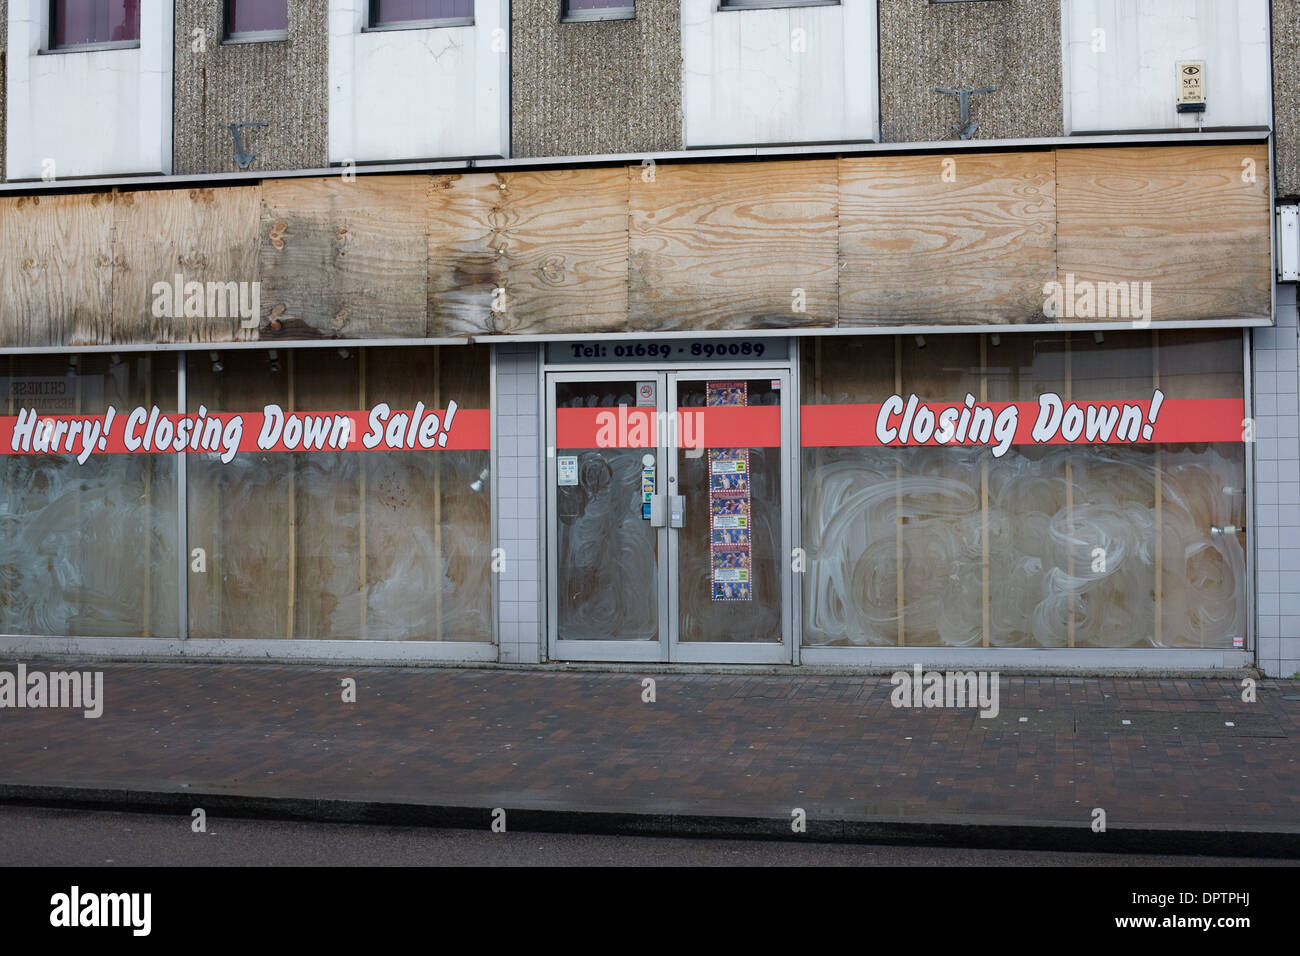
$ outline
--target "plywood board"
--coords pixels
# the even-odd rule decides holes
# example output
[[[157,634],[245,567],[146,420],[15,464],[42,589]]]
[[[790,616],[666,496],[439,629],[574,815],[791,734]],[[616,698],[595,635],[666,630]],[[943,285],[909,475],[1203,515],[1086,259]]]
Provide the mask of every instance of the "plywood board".
[[[1267,147],[1262,144],[1245,145],[1124,148],[1066,149],[1057,151],[1059,227],[1058,281],[1065,283],[1069,274],[1078,282],[1151,282],[1151,320],[1267,317],[1271,310],[1269,169]]]
[[[113,256],[112,333],[114,342],[218,342],[256,338],[255,331],[242,329],[238,311],[230,317],[202,316],[154,315],[155,283],[164,282],[174,286],[176,276],[182,276],[182,291],[186,282],[250,283],[257,280],[258,249],[257,234],[260,186],[131,191],[116,193],[113,204]],[[252,305],[251,286],[245,286],[247,304]],[[261,302],[258,309],[264,316],[269,306]],[[210,307],[204,295],[204,312]]]
[[[350,182],[342,177],[270,180],[262,185],[261,244],[262,301],[274,321],[261,329],[261,339],[341,337],[349,338],[422,337],[426,328],[425,280],[427,231],[425,213],[428,176],[419,175],[359,177]]]
[[[839,160],[840,204],[840,325],[852,327],[903,324],[1010,324],[1041,320],[1042,286],[1054,276],[1056,212],[1052,154],[1047,152],[875,157]]]
[[[428,277],[430,334],[506,332],[590,332],[622,329],[627,317],[627,183],[624,168],[434,176],[429,191]]]
[[[834,325],[838,306],[836,271],[836,169],[831,161],[659,165],[649,182],[640,167],[629,167],[630,205],[628,328],[647,331],[737,329]]]
[[[0,293],[5,307],[0,311],[0,342],[7,346],[36,346],[98,344],[111,341],[112,219],[112,195],[100,192],[91,194],[0,198]]]

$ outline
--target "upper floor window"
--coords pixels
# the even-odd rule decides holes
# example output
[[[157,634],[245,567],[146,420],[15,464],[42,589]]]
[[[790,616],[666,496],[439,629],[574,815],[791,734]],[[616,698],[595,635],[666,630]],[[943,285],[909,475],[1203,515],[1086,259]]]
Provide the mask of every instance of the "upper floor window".
[[[635,18],[634,0],[564,0],[563,8],[564,20],[606,20]]]
[[[746,9],[781,8],[801,6],[840,5],[840,0],[720,0],[720,9]]]
[[[226,0],[225,32],[227,40],[242,41],[255,41],[288,39],[288,0]]]
[[[136,45],[140,39],[140,0],[51,0],[50,13],[50,48],[73,48],[83,46],[118,45]]]
[[[472,24],[474,15],[474,0],[370,0],[370,29],[397,28],[397,29]]]

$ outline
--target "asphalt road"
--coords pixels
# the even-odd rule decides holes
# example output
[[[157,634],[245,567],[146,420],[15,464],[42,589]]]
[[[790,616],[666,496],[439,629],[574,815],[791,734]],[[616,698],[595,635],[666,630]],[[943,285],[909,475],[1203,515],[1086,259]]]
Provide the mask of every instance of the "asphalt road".
[[[0,866],[110,867],[115,866],[495,866],[941,866],[1249,866],[1294,865],[1299,862],[1237,858],[1065,853],[1055,852],[756,841],[523,833],[222,818],[207,818],[205,832],[195,833],[187,816],[0,806]]]

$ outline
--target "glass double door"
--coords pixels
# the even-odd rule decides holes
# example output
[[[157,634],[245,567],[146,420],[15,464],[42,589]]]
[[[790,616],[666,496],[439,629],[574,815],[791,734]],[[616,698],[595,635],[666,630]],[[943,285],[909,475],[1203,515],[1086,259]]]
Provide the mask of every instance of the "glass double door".
[[[790,396],[787,370],[735,370],[558,372],[547,375],[548,603],[550,655],[555,660],[790,662]]]

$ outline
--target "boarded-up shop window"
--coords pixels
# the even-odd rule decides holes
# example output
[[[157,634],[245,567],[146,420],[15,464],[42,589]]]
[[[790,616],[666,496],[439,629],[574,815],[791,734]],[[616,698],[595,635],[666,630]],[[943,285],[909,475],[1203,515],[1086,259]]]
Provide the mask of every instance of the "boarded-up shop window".
[[[12,439],[3,444],[3,492],[0,496],[0,633],[83,637],[178,637],[176,454],[90,454],[79,464],[77,452],[14,454]],[[19,415],[34,409],[42,421],[103,415],[110,405],[123,414],[138,406],[174,413],[177,399],[175,357],[95,354],[76,356],[8,356],[0,359],[7,418],[5,434],[11,436]],[[69,447],[66,430],[59,431],[60,449]],[[83,446],[79,435],[70,446],[80,451]],[[118,418],[114,429],[120,433],[124,419]]]
[[[803,350],[803,543],[809,557],[804,582],[804,641],[812,645],[1233,648],[1242,646],[1246,627],[1245,479],[1242,338],[1232,331],[1076,333],[1055,332],[1023,335],[842,338],[810,341]],[[1003,446],[995,434],[979,444],[937,443],[943,407],[968,404],[1002,414],[1008,403],[1018,403],[1017,438]],[[1084,440],[1021,440],[1037,421],[1041,396],[1049,393],[1077,406]],[[1143,433],[1156,389],[1163,396],[1149,440],[1120,440],[1122,425]],[[934,431],[923,445],[914,430],[901,438],[907,403],[917,395],[910,425]],[[1087,429],[1104,428],[1116,411],[1110,441],[1086,443]],[[898,395],[898,411],[878,426],[880,407]]]
[[[279,352],[227,351],[215,362],[190,358],[187,406],[192,410],[259,412],[272,403],[288,413],[364,411],[352,448],[365,439],[371,409],[385,402],[393,414],[423,407],[443,417],[452,401],[458,406],[449,444],[472,447],[403,450],[244,451],[225,464],[214,455],[191,455],[188,477],[190,546],[206,548],[208,573],[190,576],[190,632],[192,637],[476,641],[492,641],[489,483],[481,478],[489,467],[486,412],[489,406],[489,348],[450,348],[335,349],[318,348]]]

